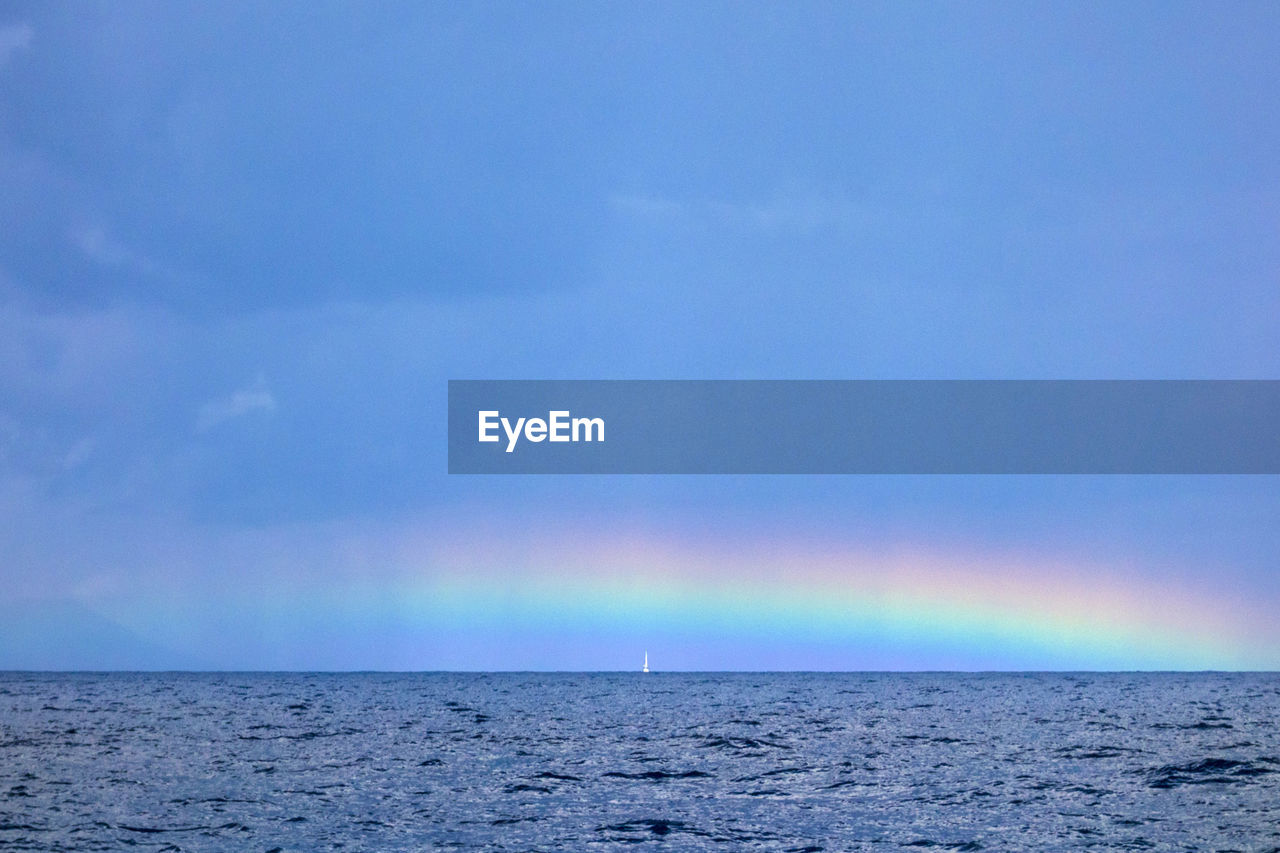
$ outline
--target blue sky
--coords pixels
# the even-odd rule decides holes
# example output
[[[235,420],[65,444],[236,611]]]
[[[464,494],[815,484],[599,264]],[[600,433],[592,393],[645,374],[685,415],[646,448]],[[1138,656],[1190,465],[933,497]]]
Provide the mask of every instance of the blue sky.
[[[138,665],[161,661],[149,650],[224,617],[218,590],[255,579],[267,600],[301,580],[339,593],[354,575],[376,586],[392,574],[353,542],[413,539],[416,531],[502,518],[519,530],[641,529],[658,538],[695,525],[715,536],[814,529],[841,540],[1039,550],[1117,565],[1139,578],[1179,577],[1279,606],[1280,500],[1273,478],[682,478],[450,479],[444,472],[444,386],[448,378],[1280,378],[1280,12],[1269,3],[455,4],[11,3],[0,4],[0,520],[0,582],[20,602],[68,602],[139,636]],[[233,655],[202,649],[209,665],[380,666],[380,656],[335,627],[312,654],[278,655],[249,643]],[[507,646],[461,635],[451,660],[480,668],[521,666],[537,632]],[[42,631],[30,628],[56,664],[72,628]]]

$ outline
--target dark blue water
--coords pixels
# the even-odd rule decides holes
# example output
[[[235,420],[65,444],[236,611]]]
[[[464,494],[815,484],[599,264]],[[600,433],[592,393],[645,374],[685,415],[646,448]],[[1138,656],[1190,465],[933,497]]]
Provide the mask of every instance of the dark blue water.
[[[41,674],[0,673],[0,848],[7,850],[538,850],[620,849],[828,851],[926,849],[955,850],[1275,850],[1280,842],[1280,675],[1260,674]]]

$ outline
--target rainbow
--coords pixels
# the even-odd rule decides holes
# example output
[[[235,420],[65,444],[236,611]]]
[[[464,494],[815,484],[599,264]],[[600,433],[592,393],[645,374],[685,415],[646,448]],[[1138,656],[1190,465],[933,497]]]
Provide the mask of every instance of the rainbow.
[[[255,548],[234,561],[247,566],[270,565],[273,570],[205,590],[157,589],[155,600],[123,600],[109,615],[146,637],[174,647],[236,649],[231,666],[445,669],[637,669],[646,648],[658,669],[1280,670],[1280,627],[1265,606],[1227,588],[1186,580],[1198,574],[1134,560],[1096,565],[1050,553],[997,550],[988,545],[902,546],[817,540],[799,535],[590,530],[560,521],[534,531],[455,525],[376,531],[343,541]],[[279,651],[262,663],[263,648]]]
[[[649,537],[588,534],[510,540],[484,531],[443,544],[435,540],[426,569],[411,570],[396,592],[401,609],[434,626],[498,626],[599,636],[621,630],[671,636],[728,638],[745,644],[802,643],[849,649],[851,668],[858,668],[859,650],[870,646],[915,650],[909,657],[949,668],[954,660],[1005,661],[1008,668],[1087,669],[1272,669],[1280,665],[1280,635],[1268,615],[1216,591],[1157,581],[1129,566],[1078,566],[1037,555],[877,550],[798,542],[680,542]]]

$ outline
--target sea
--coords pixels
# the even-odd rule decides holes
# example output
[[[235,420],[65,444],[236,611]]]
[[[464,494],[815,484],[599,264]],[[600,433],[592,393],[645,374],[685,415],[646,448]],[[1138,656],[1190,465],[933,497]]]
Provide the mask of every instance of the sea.
[[[1109,850],[1280,851],[1280,673],[598,673],[48,673],[0,672],[0,849],[46,851],[537,851],[666,850],[670,851]]]

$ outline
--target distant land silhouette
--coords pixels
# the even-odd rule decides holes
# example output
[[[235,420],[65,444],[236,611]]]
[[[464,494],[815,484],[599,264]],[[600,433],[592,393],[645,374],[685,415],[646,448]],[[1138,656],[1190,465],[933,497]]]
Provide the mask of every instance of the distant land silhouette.
[[[78,602],[68,599],[46,599],[0,602],[0,670],[135,670],[205,669],[209,666],[190,656],[179,653],[146,639]]]

